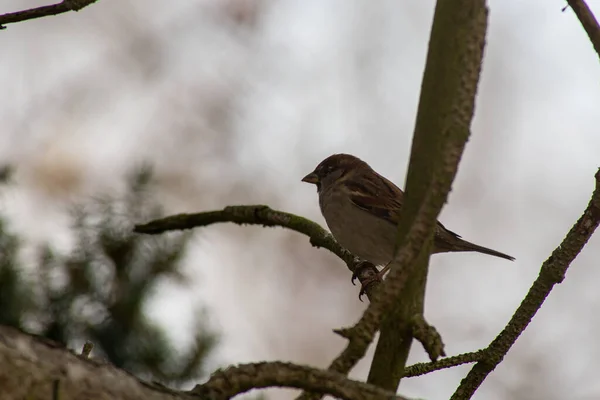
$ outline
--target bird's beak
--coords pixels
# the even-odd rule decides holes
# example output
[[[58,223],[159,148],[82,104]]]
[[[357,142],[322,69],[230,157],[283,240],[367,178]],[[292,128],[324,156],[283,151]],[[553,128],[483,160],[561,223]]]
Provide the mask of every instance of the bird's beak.
[[[311,172],[302,179],[302,182],[310,183],[311,184],[315,184],[319,183],[319,179],[316,173],[315,172]]]

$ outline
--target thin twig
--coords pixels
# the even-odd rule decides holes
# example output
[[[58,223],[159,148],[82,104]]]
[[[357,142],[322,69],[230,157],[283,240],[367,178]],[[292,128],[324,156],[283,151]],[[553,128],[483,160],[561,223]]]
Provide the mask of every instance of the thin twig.
[[[583,214],[567,234],[562,242],[542,265],[540,272],[524,299],[504,329],[485,350],[485,355],[483,359],[478,361],[461,383],[450,400],[463,400],[470,399],[489,373],[498,365],[541,307],[554,285],[562,282],[566,272],[572,262],[581,251],[600,223],[600,168],[595,176],[596,186],[589,203]]]
[[[60,3],[24,10],[0,15],[0,29],[5,29],[5,24],[13,23],[49,16],[57,15],[71,11],[78,11],[87,6],[98,1],[96,0],[65,0]]]
[[[92,342],[86,341],[84,344],[81,355],[84,358],[89,358],[89,357],[94,346]]]
[[[405,368],[403,376],[408,378],[422,375],[439,370],[445,369],[468,363],[476,362],[482,359],[485,354],[485,350],[479,350],[475,352],[464,353],[459,355],[448,357],[437,361],[425,363],[417,363]]]

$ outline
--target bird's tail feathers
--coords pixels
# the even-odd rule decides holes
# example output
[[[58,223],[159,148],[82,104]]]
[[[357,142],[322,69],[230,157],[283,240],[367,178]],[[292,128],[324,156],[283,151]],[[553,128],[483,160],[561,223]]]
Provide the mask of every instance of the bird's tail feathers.
[[[511,256],[506,254],[492,249],[477,245],[473,243],[460,239],[459,238],[459,242],[454,245],[452,251],[472,251],[490,255],[509,260],[514,262],[515,258]]]

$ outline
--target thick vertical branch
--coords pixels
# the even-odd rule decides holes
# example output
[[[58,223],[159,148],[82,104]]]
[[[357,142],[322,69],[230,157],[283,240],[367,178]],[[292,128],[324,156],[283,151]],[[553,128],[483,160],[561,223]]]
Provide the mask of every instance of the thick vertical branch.
[[[398,244],[404,241],[429,191],[435,192],[434,199],[428,204],[436,218],[446,199],[456,172],[459,161],[469,136],[481,66],[487,26],[487,8],[484,0],[438,0],[434,17],[415,130],[406,184],[406,195],[402,218],[399,227]],[[422,248],[402,293],[394,292],[394,283],[401,272],[393,268],[382,291],[394,293],[395,300],[381,327],[381,334],[367,382],[395,391],[401,379],[412,341],[411,322],[414,316],[423,313],[428,262],[433,228],[430,233],[428,244]]]

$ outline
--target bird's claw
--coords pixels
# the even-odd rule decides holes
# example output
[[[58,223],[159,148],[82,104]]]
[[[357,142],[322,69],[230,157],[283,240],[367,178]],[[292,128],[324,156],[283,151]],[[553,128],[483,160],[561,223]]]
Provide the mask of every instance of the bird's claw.
[[[363,295],[366,294],[367,289],[372,285],[376,283],[381,283],[382,281],[382,274],[378,273],[374,275],[366,278],[362,281],[361,285],[361,289],[358,297],[361,302],[363,301],[362,298]]]
[[[355,267],[352,276],[351,281],[354,286],[355,284],[355,280],[360,278],[361,284],[361,289],[359,293],[359,299],[362,303],[362,297],[366,292],[369,286],[374,283],[382,281],[382,275],[378,272],[377,267],[373,264],[367,261],[360,261]]]
[[[359,262],[356,265],[352,274],[351,281],[353,285],[356,285],[355,282],[356,279],[360,279],[359,277],[366,269],[370,269],[373,268],[377,270],[375,266],[371,263],[363,260]]]

